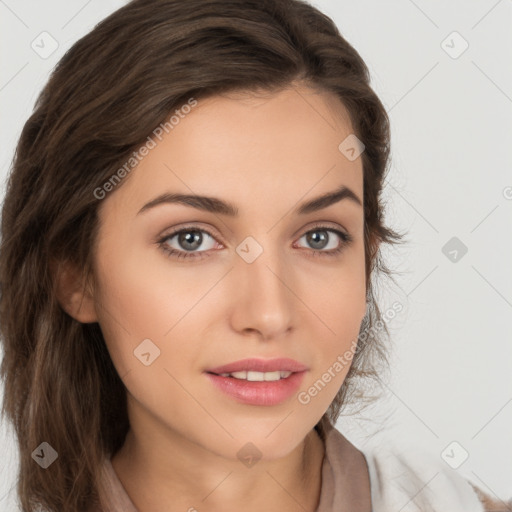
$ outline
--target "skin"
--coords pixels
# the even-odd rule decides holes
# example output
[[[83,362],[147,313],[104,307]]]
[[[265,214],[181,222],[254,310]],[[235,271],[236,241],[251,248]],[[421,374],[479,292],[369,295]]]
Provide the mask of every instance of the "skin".
[[[305,406],[294,397],[274,407],[242,404],[213,387],[204,370],[249,357],[289,357],[309,366],[300,390],[308,390],[356,340],[366,310],[363,207],[346,198],[324,209],[301,216],[293,212],[298,204],[346,185],[363,201],[362,158],[350,162],[337,147],[353,131],[347,111],[334,96],[299,86],[263,96],[239,93],[201,100],[99,205],[100,231],[94,251],[95,279],[90,293],[84,293],[68,279],[61,279],[65,309],[80,322],[99,322],[114,364],[127,389],[130,430],[123,446],[112,458],[113,466],[138,511],[186,510],[313,511],[319,503],[324,446],[314,428],[336,395],[350,369],[348,364]],[[165,191],[216,197],[237,205],[238,217],[203,211],[181,204],[162,204],[137,215],[142,206]],[[203,257],[186,259],[167,256],[157,240],[192,222],[194,229],[208,229],[215,238],[203,232],[203,243],[193,251]],[[347,440],[344,454],[363,494],[369,492],[366,470],[361,454]],[[350,233],[354,240],[332,257],[324,254],[344,243],[338,235],[322,228],[314,232],[329,237],[324,247],[312,245],[305,235],[319,224]],[[248,235],[256,239],[264,252],[250,265],[235,250]],[[159,348],[161,355],[146,367],[134,355],[134,350],[147,337]],[[240,462],[236,452],[249,441],[261,451],[263,457],[249,469]],[[355,509],[354,482],[348,477],[341,484],[347,507]],[[164,242],[169,247],[188,253],[175,235]]]

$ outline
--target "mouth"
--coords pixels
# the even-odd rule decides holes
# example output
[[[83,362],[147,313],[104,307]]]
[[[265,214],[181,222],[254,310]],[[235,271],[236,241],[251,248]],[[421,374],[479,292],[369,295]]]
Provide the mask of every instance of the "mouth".
[[[227,378],[233,378],[235,379],[253,382],[273,382],[288,378],[294,372],[290,371],[281,371],[277,370],[272,372],[246,371],[241,371],[221,373],[207,372],[213,375],[216,375]]]
[[[230,397],[239,403],[248,405],[269,406],[278,405],[287,401],[297,392],[307,371],[298,371],[300,372],[282,371],[264,372],[250,371],[226,372],[221,374],[217,374],[212,372],[206,372],[207,377],[217,390]]]

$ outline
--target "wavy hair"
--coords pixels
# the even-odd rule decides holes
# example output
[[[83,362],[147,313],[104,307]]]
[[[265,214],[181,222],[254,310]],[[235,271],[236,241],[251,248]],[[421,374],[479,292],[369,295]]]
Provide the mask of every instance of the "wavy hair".
[[[86,276],[93,275],[92,249],[98,233],[98,200],[94,194],[166,118],[191,97],[201,99],[234,91],[274,93],[297,83],[336,95],[349,112],[354,133],[366,145],[363,153],[365,266],[368,310],[360,330],[374,334],[358,345],[348,375],[322,419],[333,425],[346,405],[363,399],[366,379],[379,378],[381,365],[386,362],[388,332],[374,296],[374,280],[378,274],[391,274],[381,258],[381,243],[398,244],[402,236],[384,225],[381,192],[389,161],[390,143],[389,119],[381,102],[371,87],[368,68],[356,50],[342,36],[331,19],[303,0],[133,0],[100,22],[93,30],[75,43],[56,65],[20,135],[10,169],[1,217],[0,274],[0,335],[4,353],[0,369],[4,387],[3,413],[14,426],[20,457],[17,492],[23,511],[80,512],[97,503],[100,465],[107,453],[115,453],[122,445],[129,426],[126,405],[126,390],[111,360],[98,323],[82,324],[64,312],[56,297],[55,267],[64,262],[73,263]],[[43,471],[34,461],[31,453],[45,440],[58,452],[58,463]]]

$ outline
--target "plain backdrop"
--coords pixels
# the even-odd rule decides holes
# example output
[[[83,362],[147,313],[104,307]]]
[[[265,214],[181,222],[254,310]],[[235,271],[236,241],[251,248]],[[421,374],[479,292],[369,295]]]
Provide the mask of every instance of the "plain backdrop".
[[[312,3],[334,20],[344,37],[355,47],[370,68],[373,87],[385,105],[392,123],[392,161],[385,189],[386,223],[407,234],[408,243],[383,253],[390,267],[397,272],[396,284],[383,280],[378,293],[383,311],[398,300],[405,308],[388,324],[392,335],[391,370],[380,402],[360,416],[341,418],[337,426],[361,450],[376,446],[393,446],[404,453],[418,449],[445,462],[447,453],[455,460],[467,459],[455,469],[491,494],[504,498],[512,496],[512,160],[512,1],[488,0],[429,2],[422,0],[318,0]],[[119,0],[0,0],[0,109],[0,166],[2,193],[19,133],[53,67],[72,44],[92,29],[94,25],[126,2]],[[0,426],[0,511],[16,511],[14,488],[18,457],[13,434],[4,421]],[[40,56],[32,46],[47,31],[59,46],[50,56]]]

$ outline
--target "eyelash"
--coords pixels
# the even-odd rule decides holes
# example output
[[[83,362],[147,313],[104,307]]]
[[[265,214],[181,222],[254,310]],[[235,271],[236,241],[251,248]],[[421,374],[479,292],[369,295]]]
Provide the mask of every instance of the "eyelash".
[[[177,235],[184,232],[194,232],[196,231],[206,233],[216,241],[215,237],[209,230],[195,226],[187,226],[164,236],[157,241],[158,246],[164,251],[169,258],[182,258],[186,259],[190,258],[194,259],[208,257],[211,255],[208,251],[198,251],[194,252],[177,250],[169,248],[165,242]],[[341,238],[341,243],[338,248],[328,251],[311,249],[312,257],[321,256],[334,257],[341,253],[345,248],[353,242],[353,237],[349,234],[328,226],[318,225],[307,231],[299,238],[316,231],[328,231],[336,234]]]

